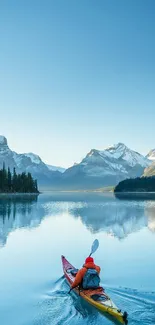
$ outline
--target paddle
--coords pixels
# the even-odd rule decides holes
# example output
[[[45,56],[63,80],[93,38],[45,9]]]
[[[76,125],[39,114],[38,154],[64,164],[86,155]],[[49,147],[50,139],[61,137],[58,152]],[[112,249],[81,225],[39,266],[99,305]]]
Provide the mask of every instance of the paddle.
[[[93,254],[95,253],[99,246],[99,242],[98,239],[95,239],[93,243],[91,248],[91,252],[89,256],[89,257]],[[71,288],[68,293],[69,293],[75,288]]]
[[[91,249],[91,253],[90,253],[89,257],[94,253],[95,253],[99,246],[99,242],[98,239],[95,239],[92,245]]]

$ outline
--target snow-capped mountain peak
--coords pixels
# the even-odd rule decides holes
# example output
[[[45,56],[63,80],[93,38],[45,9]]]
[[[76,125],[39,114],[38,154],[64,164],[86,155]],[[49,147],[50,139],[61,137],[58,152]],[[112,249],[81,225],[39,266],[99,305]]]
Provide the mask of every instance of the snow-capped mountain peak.
[[[93,163],[101,161],[101,159],[109,163],[117,163],[126,162],[130,167],[134,167],[135,165],[139,165],[143,167],[146,167],[150,165],[150,163],[148,159],[142,155],[137,152],[130,149],[125,145],[123,143],[119,143],[108,147],[103,150],[99,150],[93,149],[89,152],[82,162],[82,163],[86,164],[88,161]]]
[[[118,143],[105,148],[104,150],[109,150],[107,151],[114,152],[112,151],[117,150],[121,151],[127,149],[127,146],[124,144],[120,142]]]
[[[91,149],[90,152],[85,156],[87,157],[96,156],[94,155],[99,155],[100,151],[95,149]]]
[[[8,146],[7,140],[4,136],[0,136],[0,155],[7,155],[8,154],[10,150]]]
[[[135,151],[134,151],[130,149],[125,145],[123,143],[119,143],[105,149],[106,154],[108,154],[110,158],[110,154],[113,159],[122,159],[124,160],[132,167],[138,164],[144,167],[148,166],[149,164],[146,158],[140,154]]]
[[[123,179],[129,178],[138,177],[142,176],[146,167],[150,166],[151,161],[142,155],[135,151],[130,149],[123,143],[119,142],[102,150],[92,149],[90,151],[81,162],[67,169],[62,176],[64,186],[74,189],[81,189],[100,188],[106,186],[113,186]]]
[[[4,136],[0,135],[0,145],[7,145],[7,140]]]

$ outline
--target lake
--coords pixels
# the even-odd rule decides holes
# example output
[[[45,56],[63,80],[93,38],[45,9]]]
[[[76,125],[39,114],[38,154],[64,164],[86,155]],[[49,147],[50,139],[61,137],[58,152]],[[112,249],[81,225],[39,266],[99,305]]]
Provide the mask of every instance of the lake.
[[[0,294],[0,325],[56,325],[67,324],[71,325],[100,324],[117,324],[95,310],[73,294],[68,295],[68,286],[62,276],[61,254],[65,255],[72,264],[79,268],[83,265],[85,258],[89,255],[92,242],[96,237],[99,241],[100,245],[94,256],[95,263],[101,266],[101,282],[110,296],[120,309],[125,310],[129,313],[129,325],[155,325],[155,201],[116,199],[112,194],[92,193],[71,193],[50,193],[42,194],[37,197],[29,196],[19,197],[21,196],[0,197],[0,277],[1,281]]]

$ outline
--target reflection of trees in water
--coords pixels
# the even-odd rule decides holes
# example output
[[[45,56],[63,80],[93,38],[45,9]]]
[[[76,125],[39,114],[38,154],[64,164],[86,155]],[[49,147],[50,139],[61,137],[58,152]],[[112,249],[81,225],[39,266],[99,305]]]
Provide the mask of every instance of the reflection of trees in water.
[[[12,210],[14,219],[16,217],[16,213],[17,211],[23,215],[24,215],[27,213],[31,213],[32,207],[32,203],[37,202],[38,195],[29,195],[31,196],[26,195],[24,199],[24,195],[23,197],[16,196],[18,197],[11,196],[13,197],[4,198],[0,200],[0,217],[2,217],[4,221],[6,217],[10,218],[11,212]]]
[[[6,243],[7,237],[11,230],[21,227],[26,227],[31,226],[32,214],[37,204],[38,196],[36,195],[15,196],[11,195],[13,196],[5,196],[0,198],[0,244],[3,245]],[[38,214],[37,218],[40,220]]]

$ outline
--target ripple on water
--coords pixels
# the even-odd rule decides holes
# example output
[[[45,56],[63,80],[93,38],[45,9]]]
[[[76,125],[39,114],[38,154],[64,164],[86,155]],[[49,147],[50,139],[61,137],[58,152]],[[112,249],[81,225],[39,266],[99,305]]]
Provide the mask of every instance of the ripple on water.
[[[129,324],[150,325],[154,325],[155,323],[155,293],[153,292],[142,292],[135,289],[125,288],[121,288],[117,289],[113,288],[109,288],[108,291],[112,299],[113,299],[123,308],[121,309],[126,309],[129,315],[128,320],[129,318]]]

